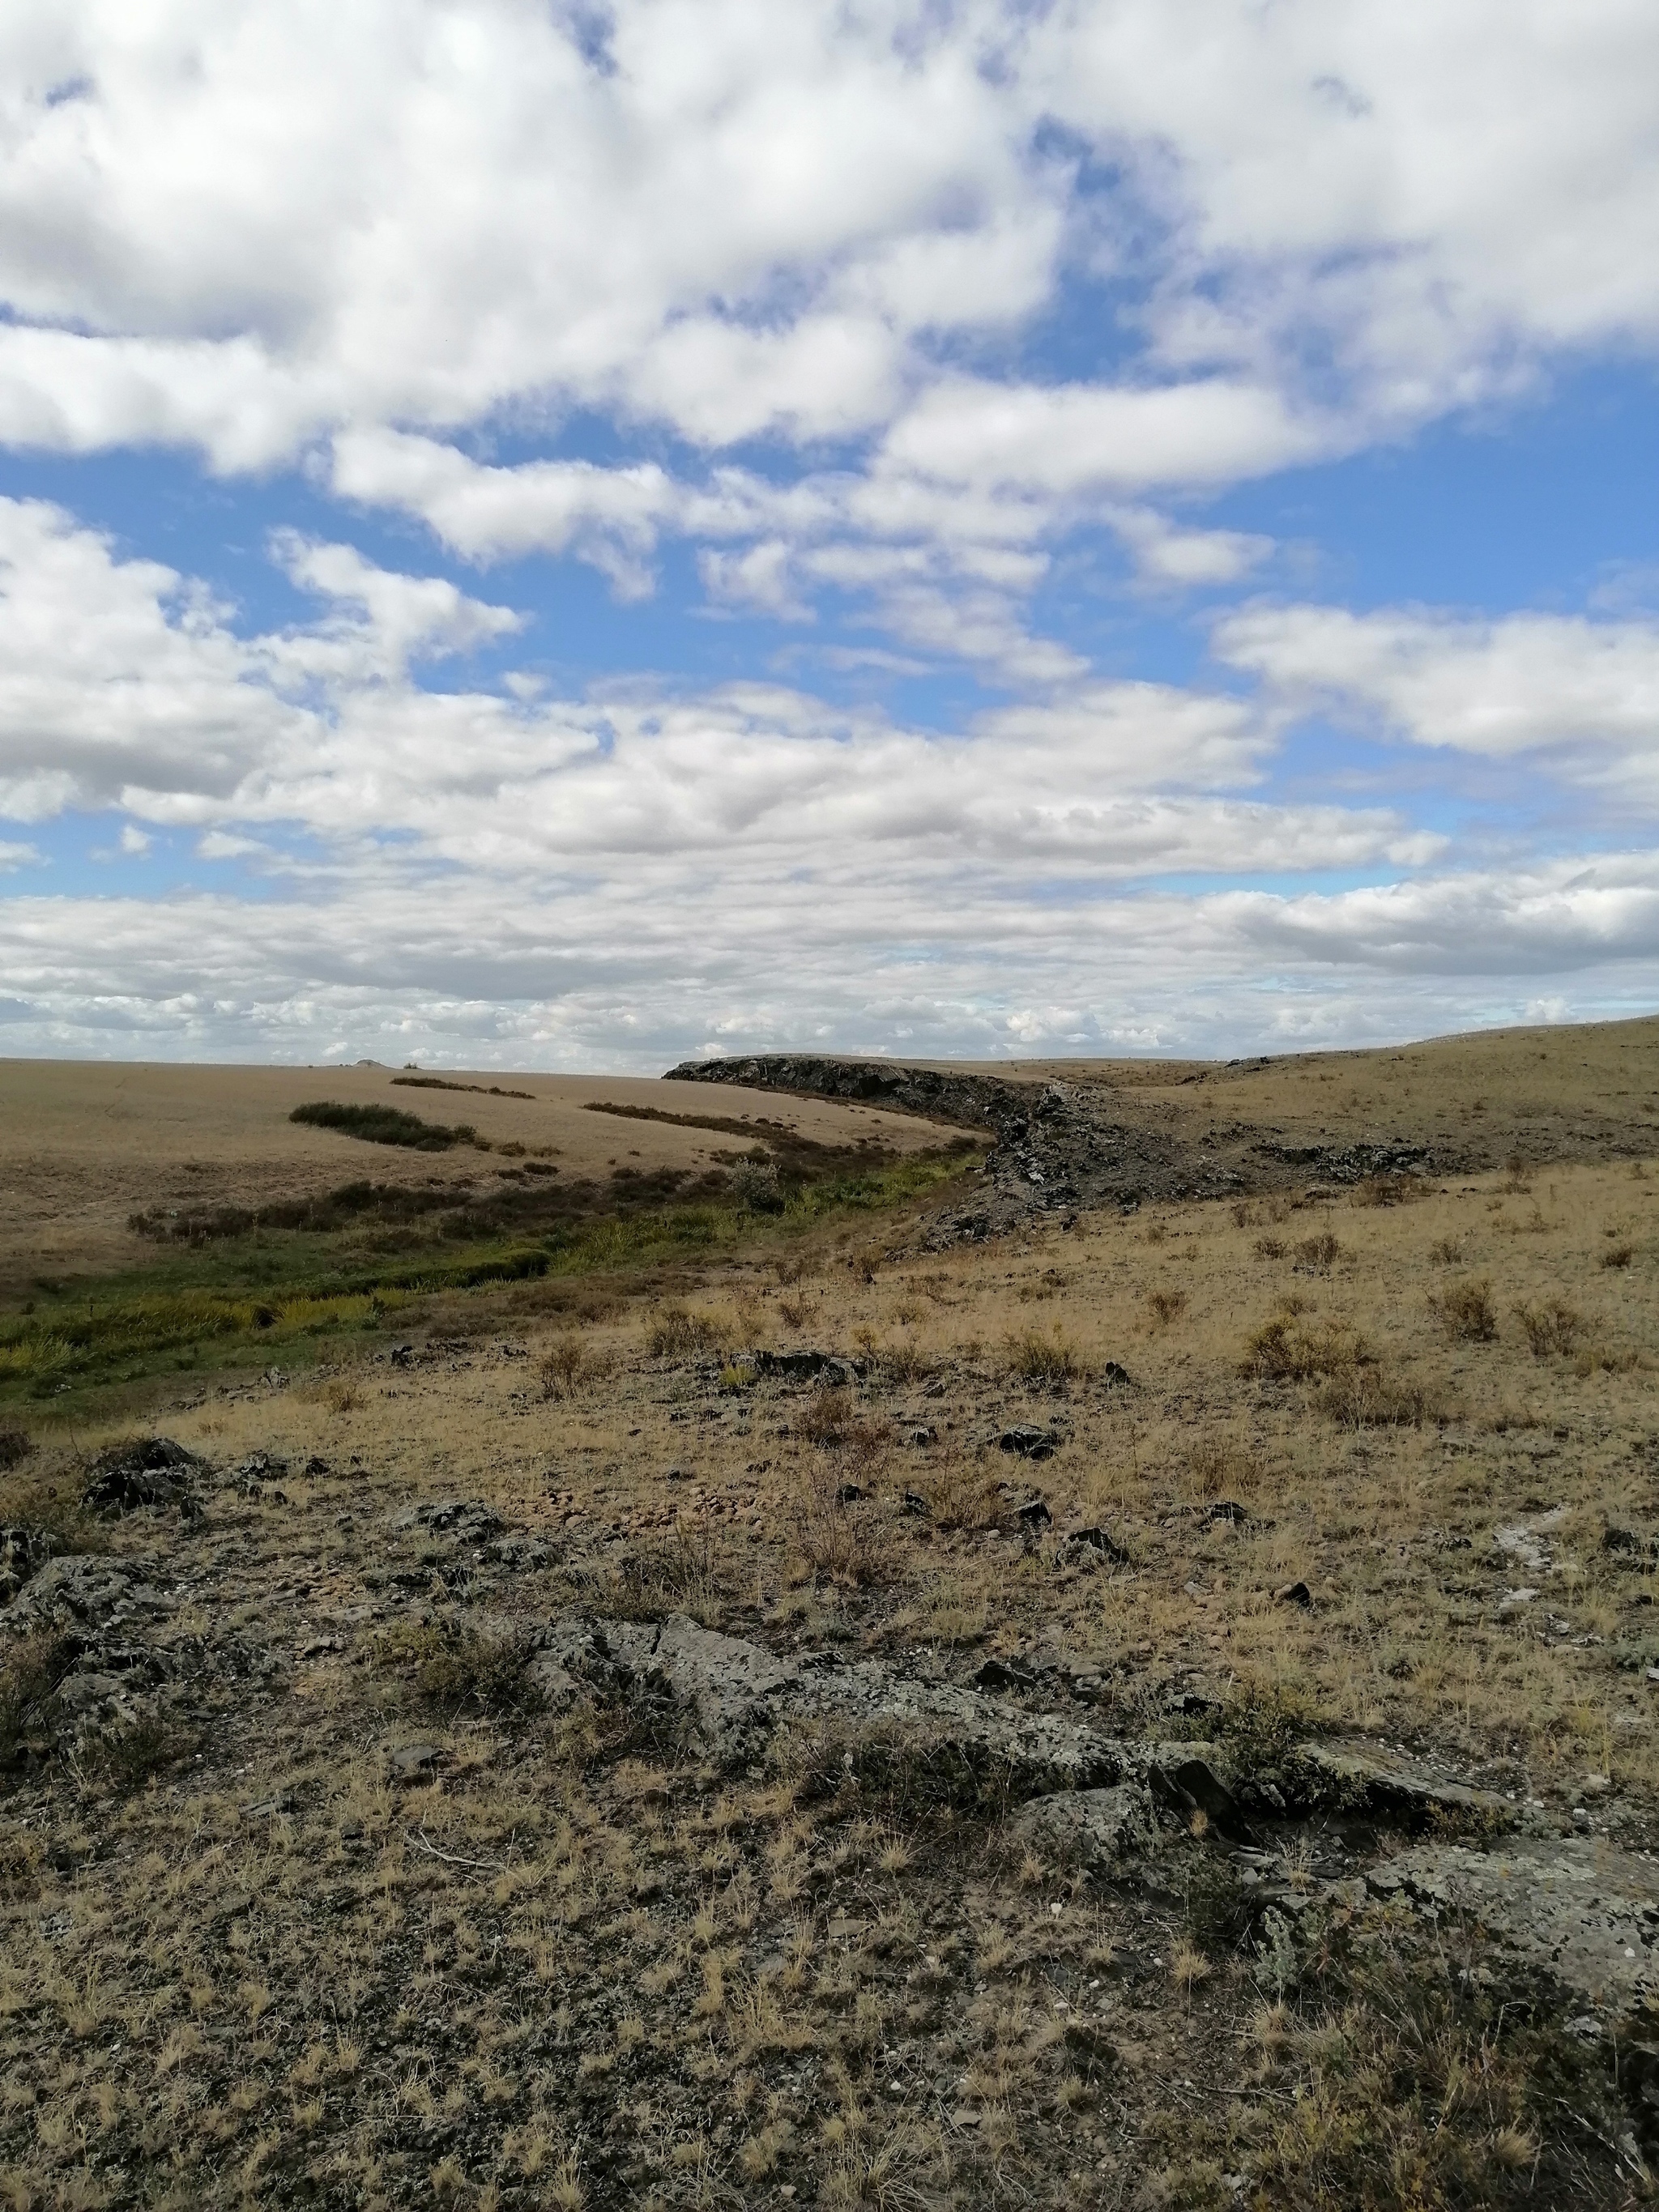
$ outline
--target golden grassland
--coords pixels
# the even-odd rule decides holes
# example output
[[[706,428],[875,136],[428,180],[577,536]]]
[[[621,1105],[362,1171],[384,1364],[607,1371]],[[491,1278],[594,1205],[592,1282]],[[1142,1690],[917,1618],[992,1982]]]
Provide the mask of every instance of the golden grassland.
[[[1625,1158],[1517,1163],[1434,1180],[1142,1207],[942,1254],[924,1250],[916,1212],[773,1227],[665,1280],[596,1278],[577,1310],[535,1282],[430,1300],[407,1365],[377,1353],[155,1396],[150,1423],[227,1469],[262,1451],[289,1471],[208,1486],[201,1518],[80,1516],[77,1468],[120,1425],[37,1424],[37,1448],[0,1482],[0,1520],[52,1520],[74,1540],[151,1559],[179,1602],[174,1630],[234,1638],[240,1666],[204,1684],[194,1714],[120,1763],[29,1765],[0,1801],[0,2198],[18,2207],[132,2204],[1448,2206],[1650,2202],[1640,2159],[1614,2157],[1606,2067],[1540,2011],[1489,1997],[1455,1929],[1427,1963],[1404,1929],[1329,1919],[1293,1979],[1234,1938],[1226,1882],[1195,1859],[1167,1884],[1103,1888],[1014,1840],[993,1805],[939,1802],[812,1740],[782,1741],[763,1768],[715,1774],[685,1741],[623,1710],[539,1712],[525,1688],[526,1635],[562,1611],[696,1619],[772,1644],[908,1658],[962,1680],[988,1657],[1065,1652],[1116,1735],[1169,1735],[1196,1703],[1243,1739],[1325,1729],[1430,1754],[1496,1791],[1559,1811],[1616,1803],[1626,1848],[1659,1844],[1653,1538],[1659,1534],[1659,1167],[1641,1153],[1654,1024],[1501,1046],[1563,1059],[1547,1098],[1499,1092],[1492,1060],[1409,1078],[1430,1118],[1607,1112]],[[532,1547],[503,1566],[407,1524],[411,1504],[477,1500]],[[811,1346],[859,1362],[851,1388],[758,1375],[744,1352]],[[1285,1127],[1322,1070],[1291,1065],[1249,1112]],[[1086,1524],[1108,1529],[1123,1560],[1082,1566],[1063,1539]],[[1352,1840],[1313,1827],[1295,1845],[1310,1882]],[[1032,1464],[998,1448],[1017,1422],[1049,1432],[1054,1455]],[[1339,1077],[1371,1085],[1352,1121],[1384,1119],[1381,1054]],[[1539,1568],[1494,1538],[1546,1521]],[[1036,1491],[1053,1520],[1033,1538],[1010,1508]],[[436,1756],[399,1784],[390,1756],[420,1743]],[[1581,1092],[1637,1066],[1618,1108]]]

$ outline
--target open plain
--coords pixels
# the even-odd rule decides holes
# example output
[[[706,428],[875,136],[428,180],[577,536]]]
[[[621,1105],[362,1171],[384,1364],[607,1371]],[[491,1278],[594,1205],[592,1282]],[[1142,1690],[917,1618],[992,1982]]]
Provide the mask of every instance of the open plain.
[[[0,1317],[0,2189],[32,2205],[1608,2207],[1650,2202],[1659,2143],[1659,1022],[1211,1066],[1136,1062],[951,1068],[799,1060],[713,1064],[659,1083],[406,1072],[0,1066],[7,1188]],[[316,1101],[435,1125],[301,1122]]]

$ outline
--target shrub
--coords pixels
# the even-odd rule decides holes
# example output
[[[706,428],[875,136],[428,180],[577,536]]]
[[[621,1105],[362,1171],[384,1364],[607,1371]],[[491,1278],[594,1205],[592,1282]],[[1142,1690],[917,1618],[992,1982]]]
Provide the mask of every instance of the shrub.
[[[609,1361],[601,1354],[589,1350],[572,1334],[557,1339],[539,1361],[538,1371],[541,1394],[544,1401],[555,1401],[575,1396],[586,1384],[602,1379],[609,1370]]]
[[[1316,1329],[1304,1328],[1295,1314],[1279,1313],[1257,1329],[1249,1339],[1240,1372],[1269,1381],[1310,1381],[1346,1373],[1371,1361],[1372,1356],[1361,1336],[1341,1324],[1328,1324]]]
[[[747,1211],[766,1213],[778,1213],[784,1210],[785,1198],[780,1185],[777,1164],[768,1156],[751,1156],[737,1161],[729,1170],[729,1181],[735,1197]]]
[[[0,1473],[7,1472],[21,1463],[33,1449],[33,1440],[25,1431],[15,1429],[0,1431]]]
[[[370,1142],[427,1151],[440,1151],[466,1143],[487,1151],[489,1146],[479,1142],[473,1125],[448,1126],[428,1122],[416,1115],[390,1106],[320,1101],[297,1105],[289,1117],[291,1122],[327,1128]]]
[[[1437,1265],[1450,1266],[1461,1263],[1466,1255],[1466,1245],[1462,1237],[1447,1237],[1437,1240],[1430,1246],[1428,1255],[1431,1262]]]
[[[1394,1172],[1379,1172],[1364,1178],[1353,1189],[1353,1203],[1358,1206],[1377,1207],[1411,1203],[1426,1194],[1422,1181],[1416,1176]]]
[[[1467,1277],[1429,1294],[1428,1304],[1453,1339],[1468,1341],[1491,1341],[1497,1335],[1497,1323],[1489,1279]]]
[[[1052,1388],[1060,1387],[1081,1376],[1082,1366],[1075,1351],[1057,1324],[1050,1335],[1032,1328],[1010,1335],[1006,1341],[1009,1371],[1014,1377],[1030,1383]]]
[[[1167,1327],[1186,1311],[1188,1303],[1188,1294],[1185,1291],[1157,1289],[1146,1293],[1146,1304],[1155,1324],[1161,1328]]]
[[[1320,1274],[1328,1274],[1340,1255],[1341,1249],[1336,1237],[1328,1231],[1298,1241],[1294,1249],[1295,1263],[1299,1271]]]
[[[1558,1295],[1533,1304],[1517,1304],[1513,1310],[1520,1322],[1534,1358],[1571,1352],[1583,1332],[1583,1316]]]
[[[1283,1239],[1264,1234],[1255,1240],[1255,1249],[1256,1256],[1271,1261],[1280,1261],[1285,1256],[1287,1247]]]
[[[647,1338],[647,1349],[653,1357],[683,1357],[714,1348],[723,1343],[728,1333],[727,1325],[718,1316],[676,1304],[665,1307],[654,1320]]]
[[[1635,1248],[1632,1243],[1620,1242],[1609,1246],[1601,1255],[1600,1265],[1605,1269],[1616,1270],[1626,1268],[1631,1265],[1635,1255]],[[0,1449],[3,1449],[3,1440],[0,1438]]]
[[[118,1790],[133,1790],[194,1749],[198,1738],[175,1728],[158,1716],[143,1716],[118,1729],[100,1735],[83,1759],[83,1767],[101,1776]]]

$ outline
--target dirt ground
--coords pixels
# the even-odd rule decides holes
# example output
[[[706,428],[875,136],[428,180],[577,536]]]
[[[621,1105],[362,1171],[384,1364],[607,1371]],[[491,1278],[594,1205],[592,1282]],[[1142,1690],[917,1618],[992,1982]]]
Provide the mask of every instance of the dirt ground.
[[[757,1237],[669,1297],[600,1285],[579,1323],[529,1283],[438,1306],[413,1340],[295,1377],[277,1370],[160,1391],[143,1423],[198,1455],[172,1502],[99,1516],[76,1502],[113,1427],[40,1425],[0,1491],[0,1519],[93,1548],[36,1570],[1,1618],[46,1667],[48,1579],[87,1558],[117,1575],[57,1686],[11,1673],[0,1711],[14,1753],[0,1806],[0,2182],[16,2207],[152,2205],[1401,2207],[1651,2203],[1653,2014],[1521,1966],[1474,1912],[1408,1909],[1381,1878],[1406,1847],[1483,1850],[1512,1831],[1644,1882],[1659,1845],[1658,1164],[1644,1152],[1657,1024],[1225,1071],[1138,1087],[1171,1115],[1228,1088],[1228,1113],[1317,1136],[1402,1121],[1489,1122],[1503,1157],[1555,1127],[1556,1159],[1103,1211],[938,1253],[916,1212]],[[1036,1785],[1006,1760],[945,1774],[927,1732],[784,1723],[734,1758],[659,1680],[548,1672],[549,1635],[625,1638],[681,1614],[813,1684],[866,1668],[1006,1723],[1204,1755],[1237,1801],[1158,1802],[1158,1838],[1103,1865],[1021,1824]],[[1430,1793],[1295,1795],[1307,1744],[1433,1778]]]

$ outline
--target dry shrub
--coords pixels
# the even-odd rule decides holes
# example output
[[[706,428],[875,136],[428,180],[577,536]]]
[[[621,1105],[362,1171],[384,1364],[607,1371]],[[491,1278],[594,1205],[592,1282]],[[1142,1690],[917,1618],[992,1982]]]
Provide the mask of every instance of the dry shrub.
[[[865,1588],[900,1579],[904,1569],[887,1522],[871,1501],[838,1504],[835,1480],[815,1482],[799,1505],[792,1534],[799,1557],[811,1576],[848,1587]]]
[[[1603,1269],[1619,1270],[1629,1267],[1635,1255],[1635,1247],[1632,1243],[1621,1242],[1609,1246],[1601,1255],[1600,1264]],[[0,1439],[0,1449],[3,1449],[3,1439]]]
[[[1313,1381],[1347,1374],[1358,1367],[1372,1364],[1373,1357],[1358,1333],[1343,1324],[1333,1323],[1316,1328],[1304,1327],[1297,1315],[1281,1311],[1253,1333],[1249,1339],[1240,1371],[1244,1375],[1268,1381]]]
[[[908,1384],[924,1378],[933,1372],[933,1364],[913,1341],[902,1340],[882,1349],[879,1356],[882,1369],[888,1378],[901,1384]]]
[[[872,1245],[862,1248],[849,1255],[848,1265],[857,1280],[866,1285],[874,1283],[886,1256],[879,1248]]]
[[[1575,1308],[1558,1295],[1534,1304],[1517,1304],[1514,1309],[1534,1358],[1571,1352],[1584,1333],[1583,1319]]]
[[[1483,1277],[1467,1277],[1429,1293],[1428,1304],[1450,1336],[1458,1340],[1478,1342],[1492,1341],[1498,1333],[1490,1280]]]
[[[1008,1370],[1014,1378],[1042,1387],[1057,1388],[1080,1378],[1084,1369],[1074,1348],[1057,1323],[1048,1335],[1034,1328],[1012,1334],[1006,1340]]]
[[[513,1632],[489,1634],[448,1622],[405,1623],[386,1632],[374,1649],[379,1664],[397,1671],[411,1670],[415,1691],[427,1703],[453,1714],[467,1708],[491,1714],[523,1714],[538,1710],[543,1700],[530,1673],[535,1646],[528,1635]]]
[[[0,1430],[0,1473],[7,1472],[20,1464],[33,1449],[33,1441],[27,1431],[18,1429]]]
[[[1237,1439],[1224,1437],[1204,1437],[1188,1448],[1185,1456],[1187,1466],[1200,1495],[1207,1498],[1237,1498],[1255,1490],[1261,1474],[1254,1456]]]
[[[1286,1255],[1287,1247],[1284,1240],[1272,1236],[1264,1235],[1255,1239],[1255,1249],[1256,1256],[1271,1261],[1280,1261]]]
[[[83,1476],[73,1481],[38,1473],[29,1475],[14,1474],[0,1482],[0,1523],[26,1528],[48,1539],[50,1550],[59,1553],[97,1552],[107,1548],[108,1536],[105,1526],[81,1506],[80,1492]]]
[[[1505,1174],[1495,1187],[1498,1190],[1507,1194],[1530,1194],[1531,1186],[1527,1178],[1527,1163],[1520,1153],[1511,1153],[1505,1164]]]
[[[611,1594],[611,1609],[621,1617],[653,1620],[675,1612],[686,1613],[704,1626],[714,1626],[720,1617],[721,1595],[715,1567],[712,1530],[706,1522],[696,1528],[680,1527],[661,1540],[642,1545],[624,1561]]]
[[[1294,1262],[1298,1271],[1318,1274],[1328,1274],[1341,1254],[1341,1247],[1334,1234],[1328,1231],[1298,1241],[1294,1247]]]
[[[927,1455],[926,1462],[912,1476],[910,1488],[925,1503],[933,1526],[942,1531],[984,1530],[997,1526],[1002,1508],[994,1479],[965,1458],[955,1441],[948,1441]]]
[[[1434,1265],[1450,1266],[1460,1264],[1467,1255],[1466,1241],[1460,1236],[1449,1236],[1437,1240],[1429,1247],[1428,1258]]]
[[[821,1389],[812,1395],[793,1425],[796,1434],[809,1443],[833,1448],[842,1443],[857,1418],[855,1402],[850,1391],[840,1386]]]
[[[723,1344],[729,1332],[725,1320],[705,1310],[696,1311],[678,1304],[663,1307],[653,1321],[647,1337],[647,1350],[651,1356],[680,1358],[714,1349]]]
[[[603,1355],[589,1349],[574,1334],[557,1339],[538,1363],[538,1373],[542,1398],[550,1402],[575,1397],[586,1386],[601,1380],[610,1370],[610,1363]]]
[[[1188,1304],[1188,1294],[1183,1290],[1155,1289],[1147,1292],[1146,1301],[1154,1324],[1160,1328],[1166,1328],[1186,1311]]]
[[[55,1713],[58,1690],[76,1660],[77,1647],[73,1638],[42,1632],[14,1641],[0,1668],[0,1769],[15,1765],[33,1751],[48,1747]]]
[[[800,1329],[807,1324],[814,1311],[811,1303],[804,1294],[781,1295],[778,1303],[778,1311],[787,1326],[793,1329]]]
[[[1328,1375],[1321,1383],[1316,1395],[1316,1409],[1344,1428],[1358,1429],[1383,1426],[1419,1426],[1436,1415],[1436,1407],[1423,1385],[1373,1363],[1358,1364]]]

